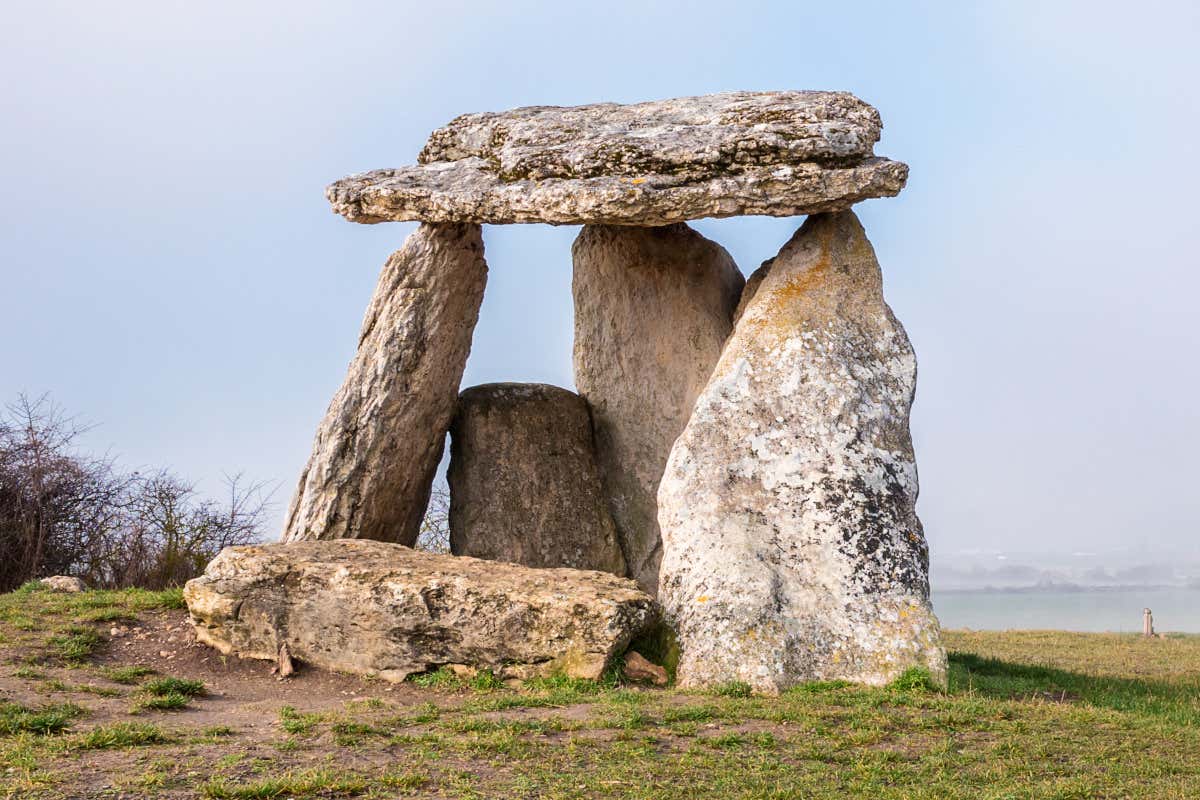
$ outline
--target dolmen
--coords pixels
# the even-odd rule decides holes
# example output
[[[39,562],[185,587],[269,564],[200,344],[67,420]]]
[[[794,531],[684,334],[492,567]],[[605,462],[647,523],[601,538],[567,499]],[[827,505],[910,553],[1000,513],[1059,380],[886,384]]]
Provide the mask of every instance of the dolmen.
[[[413,166],[350,175],[326,190],[334,211],[354,222],[418,221],[420,225],[386,263],[359,333],[357,353],[322,422],[290,506],[280,544],[226,550],[186,592],[199,637],[225,651],[267,659],[286,653],[323,666],[396,678],[443,665],[595,675],[639,635],[666,635],[678,684],[704,688],[737,681],[770,694],[804,682],[835,679],[882,685],[915,667],[944,683],[946,662],[929,596],[927,547],[915,507],[919,487],[908,421],[917,373],[912,345],[883,298],[880,265],[852,206],[861,200],[898,195],[907,180],[907,165],[873,154],[883,126],[877,110],[844,91],[735,92],[635,104],[529,108],[461,116],[433,133]],[[573,247],[575,392],[543,385],[495,384],[459,390],[487,278],[481,224],[540,223],[583,226]],[[746,279],[726,250],[686,225],[688,220],[751,214],[807,218],[779,253]],[[450,435],[450,555],[413,552],[448,431]]]

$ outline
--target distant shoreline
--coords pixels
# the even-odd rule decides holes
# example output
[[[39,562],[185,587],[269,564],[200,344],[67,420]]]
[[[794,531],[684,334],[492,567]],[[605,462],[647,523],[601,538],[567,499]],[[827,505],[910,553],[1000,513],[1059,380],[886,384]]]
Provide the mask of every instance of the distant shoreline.
[[[1152,585],[1129,585],[1091,586],[1068,583],[1052,583],[1013,587],[1001,587],[989,586],[974,588],[954,588],[946,589],[934,587],[930,591],[940,594],[981,594],[1078,593],[1135,592],[1142,591],[1193,591],[1200,592],[1200,586],[1192,585],[1172,585],[1168,584]]]

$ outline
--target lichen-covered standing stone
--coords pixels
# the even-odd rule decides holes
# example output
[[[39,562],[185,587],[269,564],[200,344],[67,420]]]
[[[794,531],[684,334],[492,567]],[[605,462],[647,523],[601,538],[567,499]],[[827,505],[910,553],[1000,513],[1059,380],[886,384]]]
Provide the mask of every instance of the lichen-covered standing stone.
[[[880,266],[856,216],[850,211],[810,217],[774,260],[742,316],[671,455],[658,495],[664,552],[660,578],[660,599],[680,641],[679,681],[686,686],[709,686],[736,679],[768,693],[810,680],[843,679],[877,685],[891,681],[909,667],[922,666],[944,682],[945,658],[928,594],[927,548],[914,507],[919,487],[908,425],[917,365],[908,338],[882,298]]]
[[[453,412],[485,286],[487,270],[480,228],[470,224],[422,224],[386,262],[362,325],[357,353],[317,432],[311,456],[291,502],[282,541],[351,538],[376,539],[410,545],[416,540]]]
[[[543,384],[499,383],[472,387],[462,392],[451,428],[451,458],[448,476],[450,491],[450,547],[453,554],[539,567],[566,567],[604,571],[625,576],[625,565],[596,464],[590,417],[586,402],[572,391]]]
[[[745,281],[727,251],[684,224],[656,227],[585,226],[573,246],[575,319],[574,359],[576,387],[592,408],[598,458],[631,577],[650,593],[655,594],[661,553],[656,495],[670,448],[684,427],[731,330],[731,316]]]

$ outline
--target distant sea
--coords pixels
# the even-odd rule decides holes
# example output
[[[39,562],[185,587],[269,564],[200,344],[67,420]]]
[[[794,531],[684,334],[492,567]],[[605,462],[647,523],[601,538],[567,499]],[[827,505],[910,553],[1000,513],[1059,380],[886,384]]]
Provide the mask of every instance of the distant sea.
[[[978,630],[1049,629],[1089,632],[1138,632],[1142,630],[1143,609],[1148,607],[1153,611],[1155,628],[1159,632],[1200,633],[1200,588],[1151,587],[1147,588],[1040,588],[1029,589],[932,591],[934,609],[944,628],[968,628]]]

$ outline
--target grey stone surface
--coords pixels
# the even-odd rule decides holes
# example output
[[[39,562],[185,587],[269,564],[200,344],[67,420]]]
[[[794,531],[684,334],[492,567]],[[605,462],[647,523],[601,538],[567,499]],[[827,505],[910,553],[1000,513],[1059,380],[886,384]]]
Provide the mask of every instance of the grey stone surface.
[[[876,110],[846,92],[732,92],[627,105],[608,103],[574,107],[528,107],[505,112],[463,115],[432,134],[416,166],[379,170],[350,176],[332,184],[326,194],[336,212],[353,221],[419,220],[437,222],[661,225],[698,218],[756,214],[791,216],[841,209],[866,198],[897,195],[907,179],[907,166],[872,155],[882,127]]]
[[[598,678],[611,660],[623,651],[631,640],[658,620],[658,606],[630,580],[599,572],[564,569],[544,570],[457,556],[419,552],[400,545],[373,541],[339,540],[226,548],[207,568],[204,575],[187,583],[183,591],[198,640],[228,654],[277,662],[285,648],[291,659],[323,668],[399,681],[410,674],[452,664],[491,669],[502,676],[546,674],[559,670],[576,677]]]
[[[927,549],[915,508],[918,484],[908,424],[917,368],[910,342],[883,299],[879,265],[854,213],[811,216],[777,256],[737,324],[685,430],[673,448],[658,494],[663,550],[659,593],[680,645],[679,680],[683,686],[709,686],[738,679],[768,693],[810,680],[839,679],[882,685],[912,666],[926,666],[937,680],[945,680],[945,657],[929,600]]]
[[[566,567],[604,571],[625,576],[625,565],[596,464],[590,417],[586,402],[572,391],[543,384],[498,383],[472,387],[462,392],[451,428],[450,495],[450,545],[452,553],[537,567]]]
[[[78,577],[62,575],[57,575],[40,579],[39,583],[45,588],[50,591],[64,593],[77,593],[87,590],[86,584]]]
[[[631,576],[652,595],[656,590],[660,554],[656,494],[671,446],[684,427],[731,330],[731,315],[741,293],[743,278],[726,250],[681,223],[657,228],[586,226],[573,245],[575,320],[574,364],[576,385],[592,408],[597,450],[605,485]]]
[[[869,157],[883,127],[877,110],[848,93],[820,91],[747,92],[741,91],[630,104],[604,103],[571,107],[533,106],[497,113],[464,114],[433,133],[417,160],[423,164],[453,161],[476,157],[494,164],[499,176],[506,181],[641,175],[649,173],[681,175],[696,180],[723,174],[736,167],[807,162],[841,164]]]
[[[385,264],[361,329],[357,353],[316,434],[313,449],[289,508],[282,540],[364,538],[412,544],[417,536],[453,412],[485,285],[487,269],[478,225],[421,225]]]

